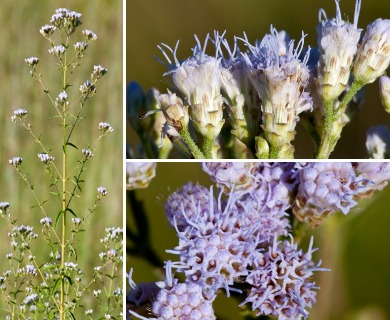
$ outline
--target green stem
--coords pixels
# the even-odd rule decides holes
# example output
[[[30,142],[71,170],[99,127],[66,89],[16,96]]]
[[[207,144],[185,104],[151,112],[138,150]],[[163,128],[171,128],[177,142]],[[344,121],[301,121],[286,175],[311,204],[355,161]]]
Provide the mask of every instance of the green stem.
[[[338,121],[338,126],[342,126],[339,129],[339,133],[335,134],[333,131],[333,127],[336,121],[341,119],[349,103],[356,94],[363,86],[364,84],[360,82],[354,81],[351,86],[350,90],[346,93],[336,110],[333,109],[333,101],[328,101],[324,102],[325,114],[325,121],[322,133],[321,141],[319,149],[317,155],[316,159],[328,159],[331,153],[334,149],[336,143],[340,137],[342,128],[346,124]]]
[[[215,139],[212,139],[205,137],[203,143],[203,152],[204,154],[206,159],[212,159],[217,157],[215,156],[217,155],[213,154],[213,147]]]
[[[328,159],[331,152],[333,151],[334,147],[332,141],[332,128],[336,118],[334,113],[333,112],[333,103],[332,101],[328,101],[324,103],[325,113],[325,121],[322,134],[320,145],[317,155],[316,159]]]
[[[67,140],[71,136],[67,137],[66,126],[66,103],[63,104],[62,115],[63,141],[62,156],[62,221],[61,252],[61,269],[64,273],[65,258],[66,236],[66,209],[67,205],[66,188],[67,175],[66,160],[66,154]],[[65,320],[65,281],[64,274],[61,274],[61,281],[60,304],[60,320]],[[66,90],[67,84],[66,73],[67,75],[66,64],[66,51],[64,57],[64,64],[62,72],[62,82],[63,90]]]
[[[188,130],[188,127],[183,127],[181,131],[180,132],[181,137],[186,144],[190,150],[195,159],[203,159],[206,157],[205,156],[193,140]]]

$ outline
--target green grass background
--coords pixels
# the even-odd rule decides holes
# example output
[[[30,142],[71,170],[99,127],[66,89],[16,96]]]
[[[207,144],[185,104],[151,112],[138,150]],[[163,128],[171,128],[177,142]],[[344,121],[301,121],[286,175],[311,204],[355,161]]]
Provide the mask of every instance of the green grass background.
[[[175,0],[136,0],[127,3],[127,22],[126,57],[127,61],[126,76],[127,82],[134,80],[139,82],[145,90],[153,85],[165,93],[167,86],[165,82],[170,77],[163,77],[166,68],[155,59],[155,55],[164,58],[156,46],[161,43],[174,47],[179,38],[178,59],[184,59],[191,54],[190,48],[195,45],[194,34],[197,34],[201,41],[207,33],[213,33],[213,30],[227,31],[227,38],[231,40],[234,35],[241,36],[244,30],[252,42],[256,39],[260,39],[269,31],[271,23],[277,30],[286,30],[292,38],[299,39],[303,30],[307,35],[305,45],[316,46],[316,28],[318,21],[318,12],[320,8],[325,8],[328,17],[335,17],[335,4],[333,0],[278,0],[203,0],[197,1],[185,0],[181,1]],[[366,86],[365,102],[360,111],[353,120],[344,130],[341,138],[331,158],[365,158],[365,138],[367,129],[371,126],[382,124],[390,126],[390,115],[386,114],[382,107],[378,94],[378,83]],[[390,18],[390,1],[379,1],[363,0],[358,26],[365,29],[368,24],[378,18]],[[298,125],[298,134],[295,142],[296,150],[296,158],[311,158],[313,149],[308,137],[300,125]],[[353,21],[355,0],[341,0],[340,4],[342,12],[342,17]],[[128,141],[133,141],[134,137],[129,127],[127,135]]]
[[[123,40],[122,1],[88,1],[66,0],[54,1],[44,0],[2,1],[0,13],[0,37],[2,43],[0,47],[0,127],[1,131],[0,152],[0,201],[10,201],[13,216],[21,223],[34,226],[35,231],[40,230],[39,221],[42,217],[38,209],[30,207],[35,204],[30,191],[7,161],[16,155],[23,158],[22,171],[30,173],[30,178],[42,199],[48,198],[48,188],[49,180],[37,156],[41,149],[20,126],[11,123],[10,118],[14,110],[21,107],[29,110],[28,119],[36,133],[42,135],[42,139],[56,158],[55,163],[61,168],[61,132],[56,119],[49,119],[53,114],[53,108],[37,82],[30,77],[28,65],[23,60],[31,56],[39,56],[41,60],[38,66],[54,97],[60,92],[60,76],[53,58],[47,51],[49,42],[40,35],[39,28],[49,21],[56,8],[64,7],[81,13],[83,23],[76,33],[75,39],[82,40],[81,30],[89,29],[95,32],[99,38],[87,50],[85,58],[81,60],[82,65],[73,81],[74,87],[70,89],[70,96],[76,96],[80,84],[89,79],[93,66],[100,64],[108,69],[108,73],[98,83],[97,94],[89,100],[84,113],[86,117],[76,130],[72,140],[80,149],[95,141],[99,133],[97,127],[99,122],[106,121],[114,127],[115,131],[99,142],[95,155],[87,164],[88,169],[84,177],[82,197],[75,202],[73,209],[76,213],[83,214],[92,206],[97,194],[96,187],[105,186],[109,195],[103,199],[101,206],[92,216],[90,225],[85,225],[86,232],[82,233],[79,243],[79,254],[78,263],[85,271],[99,264],[98,254],[103,250],[98,240],[104,236],[106,226],[122,226],[122,164],[123,160],[122,135],[122,60]],[[9,267],[4,255],[10,251],[7,233],[11,227],[1,218],[0,223],[0,274]],[[34,249],[39,251],[37,257],[45,258],[43,239],[35,242]],[[4,318],[3,311],[3,297],[0,297],[0,318]],[[69,158],[72,163],[76,160],[76,153],[72,149]],[[53,220],[58,209],[50,208]]]
[[[390,319],[390,307],[388,299],[390,288],[390,275],[388,266],[390,261],[389,240],[388,228],[390,224],[389,208],[390,186],[375,194],[371,199],[361,201],[346,217],[340,213],[329,218],[314,232],[309,231],[301,246],[302,250],[307,250],[309,235],[314,233],[314,246],[320,249],[315,254],[315,261],[322,259],[322,267],[331,268],[332,272],[318,272],[315,279],[320,288],[317,297],[318,302],[310,312],[309,319],[318,320],[383,320]],[[147,189],[136,190],[136,197],[143,202],[150,225],[150,235],[153,247],[161,259],[165,261],[170,259],[176,261],[177,257],[164,251],[173,248],[179,243],[175,232],[166,221],[164,210],[164,203],[169,194],[180,188],[189,181],[198,182],[208,187],[212,184],[208,176],[201,169],[201,163],[158,163],[157,168],[157,175]],[[156,281],[161,279],[161,274],[146,261],[138,257],[127,256],[127,269],[134,267],[134,281],[139,282]],[[228,320],[235,320],[240,319],[239,311],[234,300],[228,299],[221,293],[214,306],[219,319]],[[127,215],[127,222],[130,228],[134,228],[133,214],[128,206]]]

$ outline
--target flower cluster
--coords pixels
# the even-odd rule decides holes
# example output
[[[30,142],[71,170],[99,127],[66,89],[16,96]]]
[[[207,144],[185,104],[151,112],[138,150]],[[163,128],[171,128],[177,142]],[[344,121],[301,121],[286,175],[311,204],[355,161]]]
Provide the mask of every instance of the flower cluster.
[[[324,10],[320,10],[317,32],[317,46],[311,48],[305,44],[305,33],[297,40],[290,39],[286,31],[277,31],[272,25],[269,34],[254,42],[249,41],[245,33],[240,37],[235,36],[233,44],[229,44],[225,35],[215,31],[213,36],[207,35],[203,43],[195,36],[196,44],[192,49],[192,55],[184,60],[178,56],[179,40],[173,49],[164,43],[158,46],[166,60],[167,72],[163,75],[171,78],[173,92],[156,93],[154,101],[141,104],[144,112],[137,108],[136,97],[140,97],[140,92],[131,82],[128,92],[128,115],[129,123],[139,135],[145,148],[148,140],[145,135],[151,138],[155,129],[149,126],[141,134],[139,120],[159,110],[163,120],[158,120],[163,137],[167,135],[175,146],[179,145],[184,157],[207,158],[252,157],[272,159],[293,158],[295,150],[292,143],[296,134],[296,125],[302,119],[307,130],[314,143],[315,158],[328,158],[334,149],[344,126],[350,121],[359,102],[356,97],[361,88],[383,75],[390,64],[390,19],[377,19],[364,30],[357,26],[362,0],[356,0],[353,22],[343,20],[339,2],[336,0],[336,18],[328,18]],[[384,106],[388,110],[388,83],[382,79],[382,98]],[[213,55],[208,54],[211,45]]]
[[[273,316],[283,319],[308,318],[309,310],[316,301],[316,293],[319,288],[314,281],[314,272],[328,270],[321,267],[321,261],[313,262],[313,236],[306,252],[298,248],[298,242],[293,236],[295,226],[301,222],[316,229],[327,216],[340,212],[348,214],[360,198],[370,196],[374,191],[383,189],[390,179],[390,163],[320,163],[217,163],[205,162],[202,168],[220,188],[219,195],[215,196],[212,187],[208,188],[190,182],[169,196],[166,202],[165,211],[168,222],[176,231],[179,241],[178,245],[167,252],[178,256],[178,261],[166,262],[166,280],[162,283],[137,285],[131,280],[132,271],[129,278],[131,288],[127,300],[130,305],[131,314],[141,319],[215,319],[211,304],[222,289],[228,297],[234,293],[242,296],[241,306],[251,310],[258,316]],[[136,306],[147,303],[151,300],[152,318],[145,318],[134,311]],[[185,280],[182,284],[172,276],[172,268],[185,275]],[[200,313],[193,313],[195,305]]]

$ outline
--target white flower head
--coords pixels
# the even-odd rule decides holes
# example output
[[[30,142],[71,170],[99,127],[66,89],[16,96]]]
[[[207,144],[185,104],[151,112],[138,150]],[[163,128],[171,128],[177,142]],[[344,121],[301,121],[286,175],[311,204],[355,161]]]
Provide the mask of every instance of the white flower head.
[[[184,102],[189,104],[189,113],[192,120],[197,131],[204,136],[213,139],[217,137],[224,123],[223,116],[223,99],[221,94],[222,78],[222,68],[220,59],[210,56],[205,53],[209,35],[207,35],[203,47],[197,37],[195,36],[197,44],[193,49],[193,55],[187,59],[180,63],[176,56],[178,41],[174,50],[164,44],[162,45],[174,55],[174,63],[172,63],[168,56],[160,46],[158,47],[163,53],[169,63],[170,70],[165,75],[170,74],[174,85],[184,96]]]
[[[390,19],[377,19],[367,27],[367,29],[360,46],[355,61],[353,71],[355,80],[363,84],[372,83],[380,76],[384,74],[385,70],[389,67],[390,61]]]
[[[325,12],[322,9],[320,12],[324,17],[317,27],[318,38],[317,39],[320,56],[318,64],[318,88],[319,94],[324,101],[333,101],[338,97],[347,86],[350,76],[350,69],[354,58],[357,51],[357,47],[362,29],[357,28],[358,17],[361,5],[361,0],[357,0],[355,6],[355,15],[353,24],[343,21],[341,15],[341,11],[339,5],[339,1],[336,1],[336,18],[331,19],[327,19]]]

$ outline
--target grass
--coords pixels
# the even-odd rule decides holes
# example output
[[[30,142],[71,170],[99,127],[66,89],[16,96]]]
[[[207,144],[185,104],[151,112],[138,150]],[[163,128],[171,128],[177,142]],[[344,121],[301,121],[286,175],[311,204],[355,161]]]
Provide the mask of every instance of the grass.
[[[10,118],[14,110],[21,107],[29,110],[28,118],[35,131],[42,135],[43,142],[52,150],[52,154],[60,161],[61,150],[60,129],[57,125],[57,119],[53,118],[53,109],[38,83],[29,76],[29,69],[24,59],[31,56],[38,56],[41,60],[38,67],[42,70],[45,82],[50,86],[52,92],[61,92],[59,74],[53,58],[47,53],[48,43],[39,33],[39,28],[48,22],[55,9],[61,6],[82,13],[83,29],[90,29],[97,34],[98,40],[89,47],[77,76],[74,80],[74,86],[70,91],[76,92],[80,84],[89,78],[93,65],[100,64],[108,69],[108,74],[99,82],[96,95],[88,101],[84,119],[76,129],[73,142],[81,149],[85,148],[97,138],[99,133],[97,127],[99,122],[106,121],[114,127],[114,133],[103,139],[88,166],[84,180],[82,198],[75,200],[74,211],[81,214],[86,213],[96,198],[98,186],[105,186],[109,194],[103,200],[101,206],[92,216],[91,222],[79,240],[79,254],[77,262],[85,268],[95,266],[100,263],[98,255],[103,249],[98,242],[103,236],[105,227],[122,225],[122,163],[123,159],[122,136],[122,5],[121,1],[107,2],[89,2],[71,1],[51,2],[41,0],[32,2],[25,1],[21,3],[11,2],[4,3],[0,12],[0,20],[3,24],[0,34],[3,43],[0,47],[0,93],[2,104],[0,108],[0,126],[2,134],[0,145],[0,200],[11,203],[13,216],[22,224],[34,226],[35,231],[40,230],[39,220],[42,216],[37,208],[31,208],[35,204],[30,191],[9,164],[8,160],[15,156],[23,157],[23,171],[28,172],[37,192],[43,200],[49,198],[48,191],[49,177],[43,173],[43,168],[37,156],[42,150],[20,126],[11,123]],[[0,255],[2,259],[9,250],[9,239],[6,234],[11,227],[1,220],[0,227]],[[36,244],[41,256],[37,255],[38,259],[47,259],[47,253],[39,247],[43,244],[37,240]],[[0,318],[3,318],[3,302],[0,297]],[[1,264],[1,272],[6,270],[6,265]],[[54,222],[56,212],[51,213]],[[77,161],[70,156],[69,162]]]

